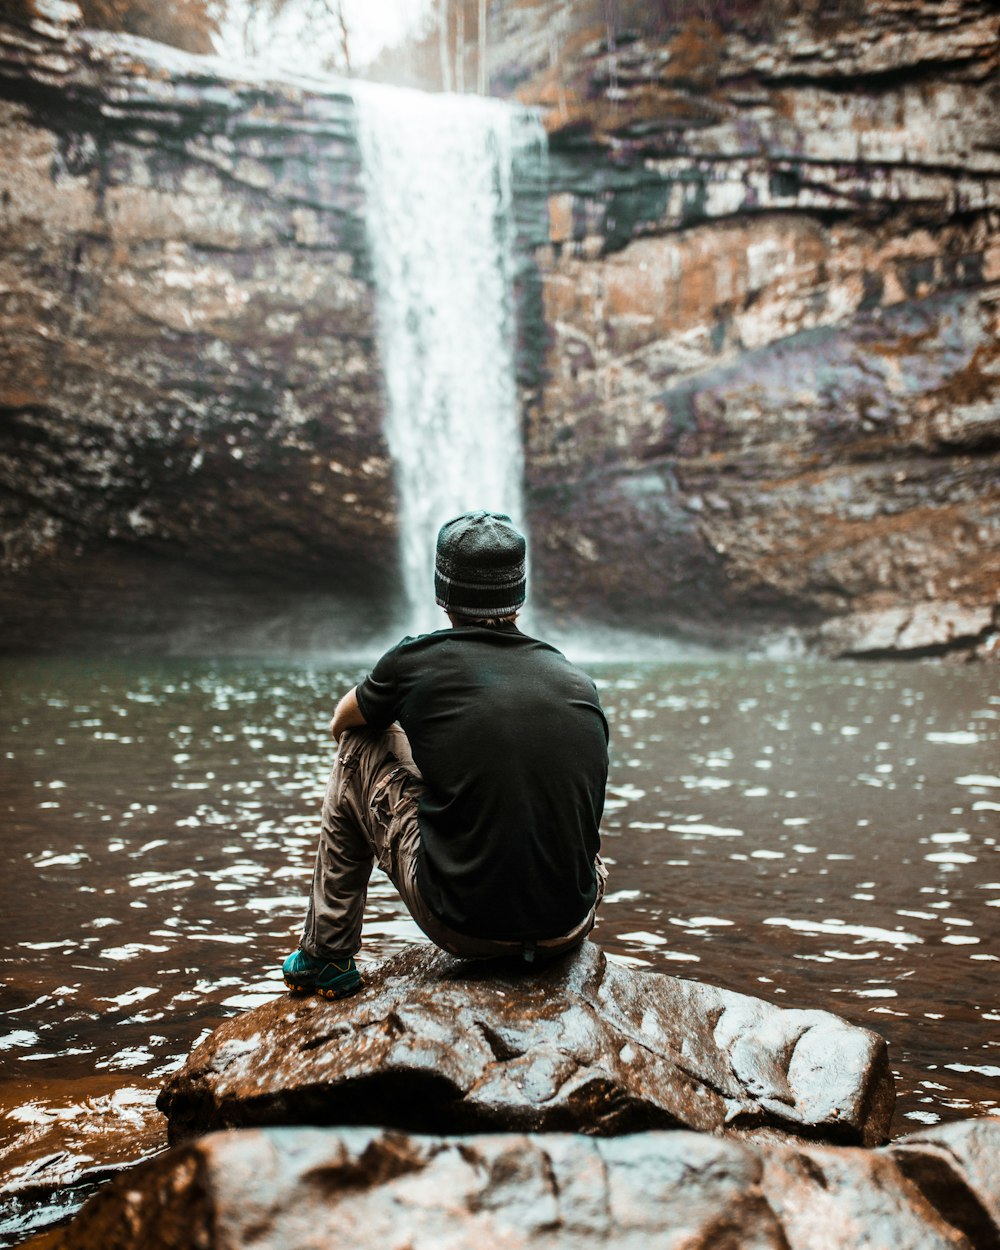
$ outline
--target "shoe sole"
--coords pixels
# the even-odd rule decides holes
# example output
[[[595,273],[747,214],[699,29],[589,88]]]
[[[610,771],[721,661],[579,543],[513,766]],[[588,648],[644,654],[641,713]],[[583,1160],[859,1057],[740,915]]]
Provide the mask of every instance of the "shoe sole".
[[[357,983],[347,988],[340,989],[326,988],[316,988],[316,993],[328,1000],[337,1000],[349,997],[357,993],[363,987],[364,981],[360,979]]]
[[[286,986],[293,994],[307,994],[313,992],[314,986],[294,982],[286,976],[283,979]]]
[[[314,985],[295,982],[284,976],[284,983],[293,994],[305,995],[314,992],[328,1000],[334,1001],[348,997],[353,995],[363,988],[364,982],[363,978],[359,979],[357,983],[347,988],[340,989],[326,988],[320,988]]]

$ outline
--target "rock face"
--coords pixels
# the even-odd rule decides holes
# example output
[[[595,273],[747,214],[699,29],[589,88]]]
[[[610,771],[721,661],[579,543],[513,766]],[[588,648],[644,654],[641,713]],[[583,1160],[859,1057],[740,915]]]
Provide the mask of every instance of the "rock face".
[[[833,653],[971,651],[993,636],[1000,588],[1000,231],[1000,125],[997,14],[982,0],[861,0],[847,7],[800,6],[726,12],[721,26],[695,15],[654,39],[632,29],[610,53],[602,26],[563,40],[558,68],[543,67],[528,33],[506,39],[502,79],[549,108],[551,247],[543,258],[546,376],[528,402],[528,467],[538,570],[554,600],[595,612],[610,601],[651,620],[688,614],[794,622]]]
[[[411,1136],[375,1129],[269,1129],[210,1135],[144,1165],[97,1196],[70,1226],[28,1244],[38,1250],[170,1250],[179,1245],[208,1249],[303,1250],[308,1246],[386,1248],[407,1245],[446,1245],[453,1250],[532,1246],[536,1250],[580,1250],[597,1246],[626,1250],[850,1250],[873,1245],[909,1250],[985,1250],[1000,1243],[995,1194],[1000,1190],[1000,1119],[990,1118],[905,1139],[886,1150],[739,1143],[685,1132],[654,1132],[612,1139],[565,1136],[484,1135],[462,1139]],[[942,1189],[932,1169],[944,1160],[950,1182]]]
[[[0,27],[0,208],[3,356],[0,362],[0,526],[7,605],[20,604],[22,635],[33,627],[32,587],[42,582],[57,618],[60,599],[96,580],[107,613],[130,587],[155,586],[160,611],[211,583],[354,587],[387,599],[396,571],[395,507],[391,468],[382,434],[383,403],[350,96],[336,84],[235,81],[217,64],[145,41],[81,31],[39,20],[31,30]],[[181,580],[170,569],[192,567],[208,572]]]
[[[580,6],[505,6],[494,36],[494,85],[546,110],[548,242],[519,277],[521,387],[535,602],[560,613],[731,639],[784,628],[828,654],[997,654],[1000,587],[1000,112],[997,19],[989,0],[861,0],[829,5],[718,6],[718,24],[683,2],[656,6],[609,6],[623,15],[613,44],[604,25],[588,28]],[[390,600],[396,580],[395,497],[382,431],[383,401],[349,97],[336,83],[234,81],[223,66],[141,41],[83,32],[40,18],[33,27],[0,29],[0,283],[5,354],[0,364],[0,525],[8,642],[28,646],[60,619],[102,618],[114,600],[172,605],[227,583],[257,602],[256,586],[354,587],[371,607]]]
[[[218,1128],[296,1123],[347,1124],[376,1123],[418,1132],[569,1131],[603,1135],[679,1126],[714,1132],[769,1126],[840,1142],[879,1143],[887,1137],[895,1097],[883,1039],[825,1012],[781,1010],[752,997],[608,963],[599,947],[588,942],[576,953],[537,971],[458,961],[429,946],[414,948],[377,966],[360,996],[340,1003],[284,997],[222,1024],[167,1083],[158,1104],[169,1118],[171,1141]]]

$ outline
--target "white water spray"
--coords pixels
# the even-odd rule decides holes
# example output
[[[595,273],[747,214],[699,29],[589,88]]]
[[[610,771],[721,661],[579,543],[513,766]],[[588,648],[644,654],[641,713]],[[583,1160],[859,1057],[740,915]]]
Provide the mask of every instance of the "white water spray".
[[[403,578],[411,631],[424,632],[446,624],[433,598],[434,542],[441,523],[475,507],[505,512],[523,526],[521,445],[515,377],[514,340],[512,179],[516,112],[510,105],[469,96],[436,95],[358,83],[355,92],[387,399],[386,437],[395,462],[399,498]]]

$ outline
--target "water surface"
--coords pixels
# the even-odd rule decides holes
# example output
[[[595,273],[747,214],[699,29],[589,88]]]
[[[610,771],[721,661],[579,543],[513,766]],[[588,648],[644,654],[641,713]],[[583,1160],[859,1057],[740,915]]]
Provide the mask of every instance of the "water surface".
[[[591,664],[612,726],[612,766],[603,841],[612,874],[596,938],[616,959],[761,995],[781,1005],[826,1008],[886,1035],[898,1081],[896,1132],[994,1110],[1000,1103],[1000,774],[1000,691],[995,674],[981,667],[793,664],[702,659],[698,662]],[[5,1008],[0,1037],[0,1157],[17,1180],[87,1157],[73,1124],[144,1128],[146,1145],[160,1144],[151,1101],[165,1076],[218,1020],[282,992],[277,965],[295,943],[311,868],[318,808],[333,752],[327,725],[337,697],[362,674],[360,668],[176,661],[90,665],[39,659],[0,662],[5,713],[0,840],[5,900],[0,922]],[[375,960],[421,938],[386,879],[374,874],[362,957]],[[52,1217],[53,1203],[39,1190],[10,1205],[0,1233],[9,1239]]]

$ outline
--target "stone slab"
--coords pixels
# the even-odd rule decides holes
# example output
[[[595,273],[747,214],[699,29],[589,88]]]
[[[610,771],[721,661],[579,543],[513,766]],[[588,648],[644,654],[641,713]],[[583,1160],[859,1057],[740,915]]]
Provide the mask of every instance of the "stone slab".
[[[414,1136],[378,1129],[273,1128],[214,1134],[175,1148],[110,1185],[68,1226],[27,1243],[32,1250],[164,1250],[186,1245],[204,1250],[336,1250],[363,1245],[369,1250],[431,1246],[459,1250],[586,1250],[597,1246],[621,1250],[851,1250],[889,1246],[896,1250],[990,1250],[1000,1244],[996,1213],[963,1205],[965,1194],[982,1185],[994,1194],[1000,1189],[1000,1118],[990,1117],[907,1139],[886,1150],[870,1150],[761,1141],[748,1143],[682,1131],[641,1133],[608,1140],[571,1135],[489,1134],[464,1138]],[[926,1190],[900,1167],[900,1158],[929,1148],[971,1162],[971,1173],[957,1162],[952,1197]]]
[[[285,996],[221,1024],[165,1086],[158,1104],[169,1119],[172,1140],[220,1128],[289,1123],[349,1124],[374,1123],[421,1132],[570,1131],[606,1136],[654,1128],[684,1127],[711,1132],[769,1127],[837,1142],[875,1145],[887,1138],[895,1095],[884,1039],[826,1012],[780,1009],[757,998],[609,962],[599,947],[587,941],[578,952],[535,970],[520,962],[504,965],[460,961],[428,945],[412,948],[374,967],[362,994],[341,1002]]]

